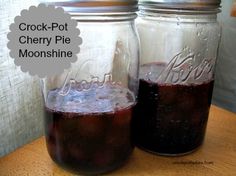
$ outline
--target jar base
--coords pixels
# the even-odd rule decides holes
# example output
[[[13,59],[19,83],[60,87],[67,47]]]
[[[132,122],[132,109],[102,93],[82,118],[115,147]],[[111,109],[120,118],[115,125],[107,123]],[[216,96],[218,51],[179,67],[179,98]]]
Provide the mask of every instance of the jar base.
[[[82,169],[80,170],[79,168],[77,171],[75,167],[71,167],[68,165],[62,163],[58,161],[54,158],[53,158],[49,155],[53,162],[59,167],[64,170],[73,174],[90,175],[97,175],[110,173],[123,167],[129,160],[131,155],[132,155],[133,151],[133,149],[129,154],[122,162],[114,164],[114,165],[108,168],[100,169],[100,171],[82,171]]]
[[[136,147],[143,151],[156,155],[161,156],[172,157],[176,157],[188,155],[192,153],[193,153],[201,148],[202,144],[199,145],[199,146],[189,151],[180,153],[164,153],[158,152],[151,150],[148,149],[139,145],[136,145]]]

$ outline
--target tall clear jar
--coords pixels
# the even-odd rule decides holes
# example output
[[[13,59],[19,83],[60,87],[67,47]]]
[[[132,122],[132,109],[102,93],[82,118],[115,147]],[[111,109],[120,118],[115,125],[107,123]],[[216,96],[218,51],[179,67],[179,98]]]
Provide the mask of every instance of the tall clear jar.
[[[197,149],[203,143],[208,119],[208,115],[211,101],[214,79],[214,72],[221,29],[216,19],[219,11],[220,0],[209,0],[205,1],[197,0],[193,0],[189,1],[185,0],[140,0],[140,10],[137,21],[137,28],[139,33],[141,45],[141,61],[138,100],[133,120],[133,138],[137,146],[145,150],[162,155],[180,155],[189,153]]]
[[[123,165],[133,151],[134,146],[131,141],[130,128],[131,118],[136,100],[138,86],[139,52],[139,43],[134,22],[136,17],[137,1],[133,0],[129,1],[117,0],[104,1],[96,0],[86,1],[62,2],[55,4],[61,6],[67,11],[69,11],[73,18],[77,20],[80,31],[80,36],[83,41],[78,55],[78,59],[69,70],[65,70],[63,74],[48,78],[41,81],[43,95],[45,102],[45,133],[48,152],[52,159],[58,164],[64,168],[83,174],[98,174],[108,172],[117,168]]]

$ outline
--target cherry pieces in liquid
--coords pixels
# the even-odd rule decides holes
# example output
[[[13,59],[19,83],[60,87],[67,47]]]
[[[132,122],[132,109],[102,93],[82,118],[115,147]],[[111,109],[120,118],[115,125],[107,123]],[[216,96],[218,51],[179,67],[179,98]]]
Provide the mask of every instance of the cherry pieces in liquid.
[[[138,102],[135,108],[134,115],[132,122],[132,137],[135,144],[139,147],[150,152],[163,155],[176,155],[185,154],[195,150],[203,143],[206,129],[214,82],[213,80],[199,85],[168,85],[156,83],[142,79],[140,79]]]
[[[68,111],[73,111],[68,108],[74,107],[72,102],[76,100],[71,97],[77,97],[76,93],[65,98],[66,103],[70,105],[66,110],[65,112],[57,105],[50,108],[46,107],[46,112],[45,124],[47,148],[50,156],[56,163],[69,170],[82,174],[96,174],[109,172],[123,165],[133,151],[134,146],[131,142],[130,129],[131,118],[133,109],[134,106],[127,103],[134,101],[129,99],[132,95],[124,95],[121,90],[117,91],[115,96],[120,98],[116,104],[122,103],[120,108],[118,108],[114,111],[110,111],[105,108],[105,110],[100,107],[94,107],[86,109],[76,109],[80,112],[66,112]],[[105,106],[107,101],[109,101],[104,97],[95,101],[94,106]],[[94,91],[92,89],[85,97],[88,101],[93,98]],[[101,90],[95,95],[104,94],[107,90]],[[82,97],[84,93],[80,91],[78,97]],[[59,90],[54,90],[53,94]],[[67,103],[71,100],[72,104]],[[85,101],[84,107],[87,106]],[[97,110],[95,113],[92,109]],[[87,110],[91,110],[90,114]],[[55,100],[56,104],[59,103]],[[110,89],[106,87],[105,89]],[[106,99],[106,101],[102,100]],[[97,111],[101,110],[101,112]]]

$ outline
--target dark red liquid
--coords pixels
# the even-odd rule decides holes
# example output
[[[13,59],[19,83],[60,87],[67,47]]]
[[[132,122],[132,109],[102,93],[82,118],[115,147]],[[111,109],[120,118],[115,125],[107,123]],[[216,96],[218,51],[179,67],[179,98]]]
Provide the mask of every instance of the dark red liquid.
[[[130,124],[134,102],[134,97],[128,90],[118,86],[108,84],[101,88],[88,90],[84,91],[78,91],[76,87],[72,87],[68,95],[59,97],[58,94],[59,90],[53,90],[49,92],[48,97],[45,122],[46,126],[46,139],[48,151],[53,160],[60,165],[70,170],[85,174],[96,174],[110,171],[122,165],[127,159],[131,153],[134,147],[130,139]]]
[[[132,124],[133,124],[133,132],[132,136],[136,145],[146,150],[160,154],[171,155],[189,153],[201,145],[204,139],[205,132],[208,118],[209,109],[211,101],[213,86],[213,81],[211,81],[197,85],[170,85],[160,84],[142,79],[141,78],[138,97],[138,102],[136,106]]]

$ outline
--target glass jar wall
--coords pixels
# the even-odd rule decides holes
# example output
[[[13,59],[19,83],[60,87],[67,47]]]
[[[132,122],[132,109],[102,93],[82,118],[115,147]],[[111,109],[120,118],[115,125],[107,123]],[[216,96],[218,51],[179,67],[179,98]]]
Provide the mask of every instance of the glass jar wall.
[[[163,155],[179,155],[191,152],[198,148],[202,143],[204,138],[208,117],[209,109],[211,102],[212,92],[214,80],[214,69],[217,56],[217,52],[220,36],[220,28],[216,19],[220,1],[215,0],[211,0],[203,2],[198,0],[188,1],[178,1],[168,0],[162,1],[158,0],[140,1],[140,9],[139,16],[137,20],[137,26],[139,33],[141,44],[141,55],[140,82],[138,98],[138,102],[133,121],[133,138],[136,145],[148,151]]]
[[[45,127],[47,148],[50,156],[55,162],[64,168],[84,174],[96,174],[108,172],[122,165],[128,158],[132,151],[134,146],[130,139],[130,125],[133,109],[136,103],[136,99],[138,84],[139,44],[134,23],[136,7],[137,1],[129,1],[125,3],[119,0],[114,1],[92,1],[72,3],[60,3],[72,16],[78,23],[78,27],[81,32],[80,36],[83,40],[77,62],[73,64],[71,68],[60,75],[42,80],[42,87],[45,103]]]

